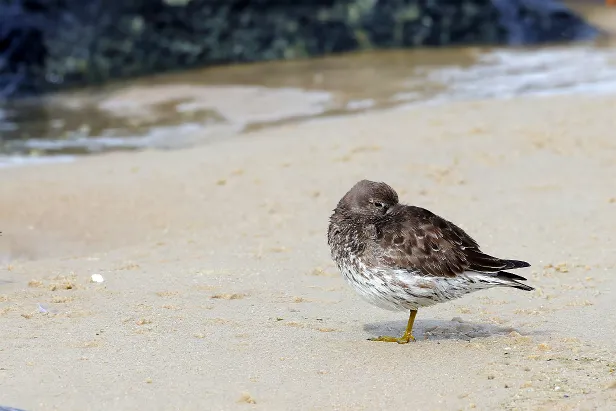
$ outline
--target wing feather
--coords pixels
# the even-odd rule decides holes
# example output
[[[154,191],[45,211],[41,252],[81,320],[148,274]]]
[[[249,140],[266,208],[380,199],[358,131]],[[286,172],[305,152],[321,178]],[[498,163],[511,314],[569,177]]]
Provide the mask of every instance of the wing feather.
[[[478,243],[459,227],[425,209],[418,207],[399,205],[388,213],[387,217],[381,224],[377,224],[371,253],[374,258],[378,259],[378,263],[394,269],[405,269],[410,271],[419,272],[426,276],[445,277],[454,277],[466,271],[474,271],[497,274],[501,270],[530,266],[527,262],[521,261],[500,259],[481,252]]]

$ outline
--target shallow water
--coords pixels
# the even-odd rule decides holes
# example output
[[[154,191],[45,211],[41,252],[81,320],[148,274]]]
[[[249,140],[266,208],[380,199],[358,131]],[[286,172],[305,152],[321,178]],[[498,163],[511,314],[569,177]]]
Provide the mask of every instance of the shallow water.
[[[126,81],[100,88],[91,88],[30,101],[24,101],[0,108],[0,167],[4,167],[44,161],[69,161],[72,155],[109,151],[180,147],[222,138],[277,123],[388,108],[402,105],[439,104],[450,101],[514,97],[528,95],[615,93],[616,89],[616,40],[605,39],[592,43],[524,49],[475,47],[371,52],[297,61],[272,62],[209,68]],[[616,27],[616,8],[607,9],[595,6],[584,6],[583,11],[588,18],[604,27]]]

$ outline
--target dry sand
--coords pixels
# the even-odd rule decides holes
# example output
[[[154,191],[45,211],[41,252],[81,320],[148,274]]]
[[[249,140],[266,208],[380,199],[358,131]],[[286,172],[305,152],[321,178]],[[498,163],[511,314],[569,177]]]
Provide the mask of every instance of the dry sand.
[[[31,410],[347,410],[400,409],[423,410],[499,409],[541,410],[616,409],[616,240],[616,140],[614,136],[616,97],[606,97],[561,97],[466,103],[383,112],[271,128],[197,148],[89,157],[73,163],[0,170],[0,257],[4,259],[0,275],[0,404]],[[328,216],[342,194],[360,178],[386,181],[399,191],[401,200],[428,208],[460,224],[480,242],[486,252],[530,261],[534,267],[520,271],[537,290],[495,289],[476,293],[454,302],[419,311],[414,343],[403,345],[366,341],[370,336],[403,332],[407,313],[391,313],[368,305],[351,291],[331,263],[325,237]],[[90,282],[91,274],[102,274],[104,284]]]

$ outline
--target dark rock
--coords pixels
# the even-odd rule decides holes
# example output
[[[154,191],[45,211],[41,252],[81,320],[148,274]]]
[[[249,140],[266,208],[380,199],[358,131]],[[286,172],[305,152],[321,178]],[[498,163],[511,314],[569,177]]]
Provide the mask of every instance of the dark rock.
[[[321,0],[317,2],[302,0],[0,0],[0,97],[32,95],[71,86],[101,83],[112,79],[213,64],[307,57],[359,49],[474,44],[506,44],[525,45],[549,42],[584,40],[597,36],[599,31],[556,1],[548,0]]]
[[[527,45],[576,40],[589,40],[594,38],[598,35],[599,31],[585,22],[582,18],[556,0],[492,0],[499,11],[501,25],[505,28],[507,34],[506,41],[507,45]]]

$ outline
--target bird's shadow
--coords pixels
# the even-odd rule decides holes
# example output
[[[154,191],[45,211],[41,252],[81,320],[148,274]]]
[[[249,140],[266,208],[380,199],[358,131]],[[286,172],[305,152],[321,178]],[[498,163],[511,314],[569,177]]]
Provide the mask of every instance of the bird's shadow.
[[[457,317],[449,321],[443,320],[417,320],[414,325],[413,330],[413,334],[416,340],[460,340],[469,341],[475,338],[484,338],[492,336],[507,335],[513,332],[517,332],[521,335],[527,335],[544,334],[540,331],[534,331],[528,332],[520,330],[510,326],[501,326],[493,324],[469,322]],[[407,321],[384,321],[386,322],[369,323],[364,325],[364,330],[376,337],[385,335],[392,336],[402,336],[407,325]]]

